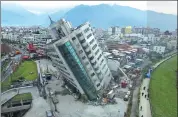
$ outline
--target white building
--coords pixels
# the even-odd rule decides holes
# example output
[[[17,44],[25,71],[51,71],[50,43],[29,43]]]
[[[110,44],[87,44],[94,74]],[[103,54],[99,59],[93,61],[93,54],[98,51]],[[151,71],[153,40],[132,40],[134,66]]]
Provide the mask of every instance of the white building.
[[[26,44],[30,42],[34,42],[34,37],[29,35],[25,35],[27,36],[24,36],[22,40],[21,39],[22,43]]]
[[[154,46],[153,49],[153,51],[159,53],[160,54],[164,54],[165,50],[165,46]]]
[[[108,28],[108,30],[107,30],[109,35],[112,35],[112,28],[110,28],[112,27]]]
[[[177,47],[177,40],[172,40],[168,42],[167,43],[167,48],[170,49],[174,49],[172,48],[176,49]]]
[[[132,34],[126,34],[123,36],[128,37],[138,37],[143,38],[144,36],[142,34],[138,33],[139,34],[135,33],[130,33]]]
[[[100,90],[100,89],[107,88],[108,85],[112,77],[111,73],[109,69],[105,58],[102,53],[101,49],[100,49],[91,29],[90,25],[88,22],[79,26],[78,27],[74,29],[68,22],[63,19],[61,19],[56,23],[51,20],[50,31],[51,29],[51,34],[54,40],[48,45],[48,54],[51,58],[53,63],[56,64],[58,69],[62,75],[64,79],[65,80],[78,90],[81,94],[85,94],[90,100],[95,100],[97,97],[98,93],[96,92]]]
[[[17,41],[18,39],[18,34],[12,33],[10,33],[5,32],[1,33],[2,35],[2,39],[7,39],[13,41]]]
[[[117,26],[113,27],[108,28],[108,34],[111,35],[120,35],[121,33],[121,28]]]
[[[160,40],[160,37],[157,37],[153,34],[148,34],[148,42],[152,42],[150,43],[154,44]]]

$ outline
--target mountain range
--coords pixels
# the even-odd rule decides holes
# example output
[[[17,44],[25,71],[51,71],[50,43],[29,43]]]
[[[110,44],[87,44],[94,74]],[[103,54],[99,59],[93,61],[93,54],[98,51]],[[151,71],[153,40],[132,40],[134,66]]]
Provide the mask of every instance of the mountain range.
[[[105,29],[111,26],[118,26],[122,27],[127,26],[148,26],[154,28],[159,28],[163,31],[168,30],[175,30],[177,27],[177,15],[167,14],[150,11],[149,10],[145,11],[125,6],[115,5],[100,4],[100,5],[89,6],[87,5],[80,5],[75,7],[71,9],[66,9],[50,14],[51,18],[55,21],[59,20],[60,18],[64,18],[72,23],[73,26],[75,27],[87,21],[89,21],[90,22],[92,26],[99,28],[104,28]],[[48,14],[42,14],[38,15],[33,13],[18,5],[1,5],[1,25],[4,26],[14,25],[17,26],[24,26],[39,25],[47,27],[49,24]]]

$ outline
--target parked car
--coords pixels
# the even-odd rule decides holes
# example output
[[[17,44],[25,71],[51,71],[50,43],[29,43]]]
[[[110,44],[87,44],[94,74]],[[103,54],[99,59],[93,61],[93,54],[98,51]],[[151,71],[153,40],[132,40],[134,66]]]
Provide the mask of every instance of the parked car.
[[[127,95],[125,95],[124,100],[124,101],[128,101],[129,100],[129,96]]]
[[[51,111],[53,110],[49,110],[47,111],[46,112],[46,117],[55,117],[53,112]]]

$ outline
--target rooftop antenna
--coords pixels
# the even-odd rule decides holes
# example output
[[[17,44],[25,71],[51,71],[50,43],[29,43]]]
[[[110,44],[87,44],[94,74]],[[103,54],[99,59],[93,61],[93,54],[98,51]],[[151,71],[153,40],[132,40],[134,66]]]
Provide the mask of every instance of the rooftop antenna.
[[[51,18],[49,15],[48,16],[50,20],[50,25],[55,23]]]

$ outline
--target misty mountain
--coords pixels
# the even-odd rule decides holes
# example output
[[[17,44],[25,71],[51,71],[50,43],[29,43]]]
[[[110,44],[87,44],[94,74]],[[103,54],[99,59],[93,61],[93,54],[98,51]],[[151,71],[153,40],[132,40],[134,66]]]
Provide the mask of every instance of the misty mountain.
[[[149,26],[155,28],[159,28],[162,30],[175,30],[177,27],[177,15],[165,14],[152,11],[144,11],[137,9],[125,6],[115,5],[112,6],[104,4],[99,5],[90,6],[86,5],[80,5],[75,7],[71,9],[67,9],[61,10],[52,14],[50,14],[51,18],[55,21],[61,19],[59,18],[64,18],[72,23],[73,26],[77,26],[87,21],[89,21],[90,22],[92,26],[100,28],[105,28],[105,29],[111,26],[122,26],[120,27],[129,26]],[[2,26],[5,25],[36,25],[49,26],[49,20],[47,14],[36,15],[26,10],[22,7],[20,6],[10,7],[3,5],[1,5],[1,13],[2,23],[1,21]]]
[[[165,14],[152,11],[145,11],[129,7],[125,6],[115,5],[112,6],[104,4],[100,4],[102,5],[89,6],[85,5],[81,5],[74,8],[65,14],[64,18],[65,18],[70,21],[71,21],[74,26],[77,26],[86,21],[90,21],[92,26],[93,26],[101,28],[107,28],[111,26],[122,26],[120,27],[127,26],[148,26],[154,28],[159,28],[162,30],[167,30],[167,29],[171,30],[175,30],[177,27],[177,15]]]

